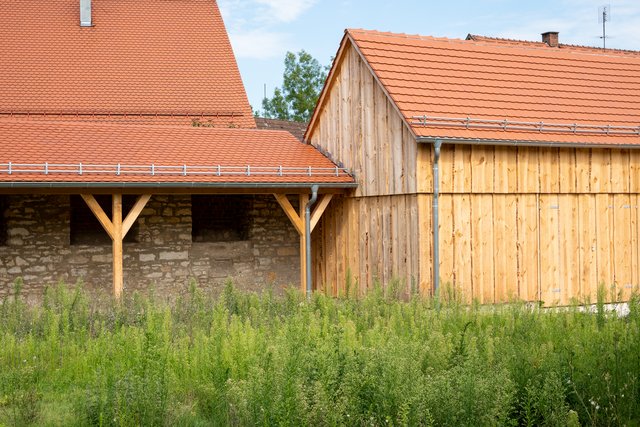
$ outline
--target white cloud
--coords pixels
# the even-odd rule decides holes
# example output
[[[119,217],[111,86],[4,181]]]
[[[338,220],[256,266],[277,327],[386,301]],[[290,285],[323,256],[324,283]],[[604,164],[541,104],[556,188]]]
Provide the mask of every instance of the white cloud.
[[[250,31],[230,34],[231,39],[235,55],[240,58],[264,59],[268,59],[276,57],[283,57],[286,52],[285,41],[287,37],[284,33],[272,32],[258,29]]]
[[[240,58],[265,59],[283,56],[288,49],[289,36],[287,32],[283,30],[281,26],[294,22],[318,1],[316,0],[219,0],[218,4],[224,19],[236,56]]]
[[[278,21],[283,22],[291,22],[295,20],[307,10],[315,4],[317,0],[255,0],[255,3],[266,6],[268,11],[268,18],[276,22]]]

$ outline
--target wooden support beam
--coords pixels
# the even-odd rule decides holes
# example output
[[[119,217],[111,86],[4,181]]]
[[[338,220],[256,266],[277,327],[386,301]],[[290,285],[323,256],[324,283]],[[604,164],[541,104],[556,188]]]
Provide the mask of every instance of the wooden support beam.
[[[303,234],[304,224],[303,215],[298,215],[285,194],[274,194],[274,196],[282,208],[296,230],[300,235]]]
[[[92,194],[81,194],[81,196],[90,209],[103,227],[111,239],[113,240],[114,236],[113,224],[97,201]]]
[[[127,215],[123,222],[122,227],[122,237],[124,238],[127,234],[144,208],[151,197],[151,194],[146,194],[139,196],[134,205]]]
[[[112,213],[113,235],[113,291],[116,299],[120,299],[123,288],[123,235],[122,212],[122,194],[112,194]]]
[[[113,292],[116,299],[120,299],[123,289],[123,240],[148,202],[151,196],[150,194],[144,194],[138,197],[133,207],[123,221],[122,204],[122,194],[112,194],[112,219],[108,217],[93,195],[89,194],[81,194],[81,196],[98,220],[108,234],[112,241],[113,265]]]
[[[305,216],[305,209],[309,199],[309,194],[299,194],[299,210],[297,213],[285,194],[273,194],[298,233],[300,237],[300,271],[301,275],[300,286],[301,291],[305,294],[307,285],[306,266],[306,236],[305,229],[306,225]],[[322,215],[325,211],[334,194],[323,194],[312,213],[310,219],[310,232],[312,232],[319,221]]]
[[[332,194],[324,194],[319,201],[316,206],[311,215],[310,224],[311,233],[314,230],[322,215],[326,209],[331,200],[333,196]]]
[[[301,272],[300,288],[302,293],[306,293],[307,284],[306,267],[306,249],[305,216],[305,207],[309,200],[309,194],[300,194],[299,197],[299,219],[301,219],[300,244],[300,274]]]

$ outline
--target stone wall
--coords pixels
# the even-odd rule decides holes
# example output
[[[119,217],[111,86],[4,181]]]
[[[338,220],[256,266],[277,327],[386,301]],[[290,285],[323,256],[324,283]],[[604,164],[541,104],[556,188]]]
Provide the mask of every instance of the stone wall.
[[[163,294],[181,289],[193,278],[203,287],[218,287],[230,277],[241,288],[258,290],[268,284],[282,286],[299,283],[299,237],[285,214],[271,195],[249,196],[248,226],[247,239],[242,241],[192,242],[191,195],[177,196],[153,196],[139,217],[134,243],[124,243],[124,272],[125,290],[153,288]],[[4,197],[4,222],[7,235],[4,245],[0,245],[0,297],[10,292],[16,278],[23,278],[25,293],[40,294],[44,286],[60,282],[73,283],[82,280],[87,288],[110,290],[112,285],[112,250],[110,244],[70,245],[70,195],[12,195]],[[223,204],[224,196],[217,196]]]

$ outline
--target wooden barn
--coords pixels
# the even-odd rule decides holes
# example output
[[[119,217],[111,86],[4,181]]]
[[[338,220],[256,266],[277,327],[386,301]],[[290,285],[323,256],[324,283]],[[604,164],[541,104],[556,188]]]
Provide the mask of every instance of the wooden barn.
[[[571,46],[558,43],[558,33],[544,33],[541,43],[470,36],[463,40],[347,29],[304,139],[353,171],[359,186],[352,194],[334,200],[313,236],[315,284],[330,294],[344,294],[347,282],[364,292],[378,280],[384,285],[396,280],[406,289],[430,293],[434,288],[449,289],[465,301],[502,302],[514,298],[551,304],[567,304],[576,299],[595,300],[598,287],[604,285],[611,300],[627,300],[640,281],[640,52]]]
[[[231,278],[238,287],[257,290],[267,286],[306,285],[307,234],[315,225],[334,194],[356,186],[351,176],[315,149],[272,124],[271,130],[257,129],[217,3],[213,0],[48,0],[35,7],[32,0],[0,2],[0,233],[0,298],[11,293],[16,280],[22,280],[24,293],[40,295],[47,284],[83,282],[90,289],[112,289],[116,297],[127,291],[152,288],[164,294],[175,294],[193,279],[206,287],[216,287]]]

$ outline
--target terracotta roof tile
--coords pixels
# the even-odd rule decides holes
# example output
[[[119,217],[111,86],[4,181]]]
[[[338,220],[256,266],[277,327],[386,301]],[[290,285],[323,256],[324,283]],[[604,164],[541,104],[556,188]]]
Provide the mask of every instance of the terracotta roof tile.
[[[347,30],[346,40],[351,39],[368,62],[387,92],[409,123],[415,122],[414,116],[500,120],[532,123],[575,124],[579,127],[591,125],[601,126],[601,130],[586,133],[559,131],[560,127],[549,127],[540,131],[526,131],[507,128],[459,128],[445,124],[411,125],[417,136],[440,138],[471,138],[549,142],[640,145],[640,133],[607,133],[606,126],[640,127],[640,52],[619,51],[567,46],[552,49],[543,43],[482,38],[466,40],[439,38],[361,30]]]
[[[34,121],[11,119],[2,119],[0,125],[0,182],[84,182],[225,183],[304,183],[351,184],[355,180],[345,172],[336,169],[336,165],[311,146],[300,142],[288,132],[251,129],[230,129],[176,126]],[[182,165],[187,165],[188,174],[183,175]],[[121,165],[122,174],[117,176],[117,164]],[[217,165],[222,167],[222,175],[217,174]],[[60,169],[74,171],[70,173],[59,173]],[[104,173],[95,173],[96,169],[108,171]],[[38,170],[34,173],[24,172],[31,169]],[[9,161],[12,166],[9,174]],[[311,176],[307,175],[310,166]],[[283,174],[278,173],[281,166]],[[162,169],[169,166],[173,169]]]
[[[93,27],[79,27],[79,0],[49,0],[35,3],[31,0],[3,0],[0,6],[0,116],[21,115],[39,116],[46,114],[46,119],[175,123],[190,123],[194,117],[223,126],[256,127],[229,40],[216,2],[212,0],[93,0]]]

